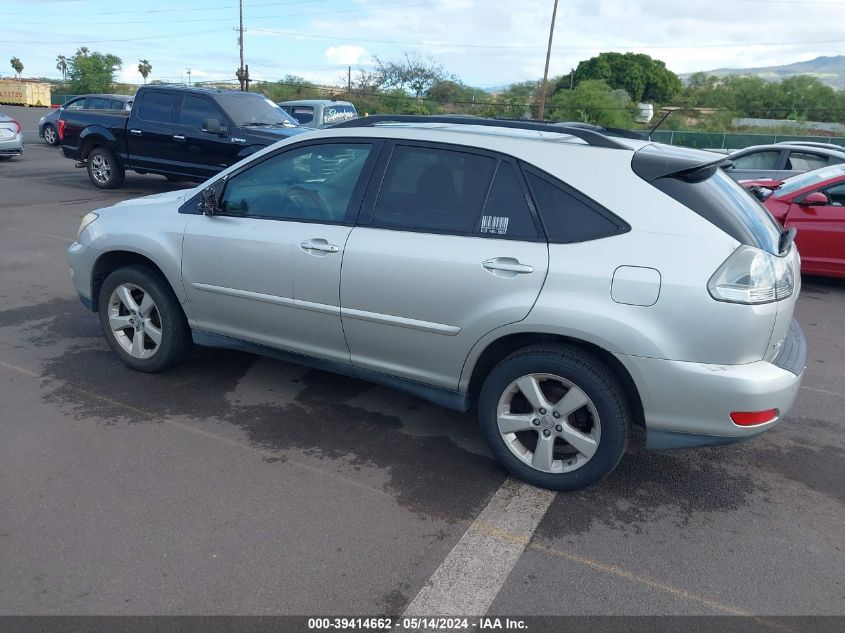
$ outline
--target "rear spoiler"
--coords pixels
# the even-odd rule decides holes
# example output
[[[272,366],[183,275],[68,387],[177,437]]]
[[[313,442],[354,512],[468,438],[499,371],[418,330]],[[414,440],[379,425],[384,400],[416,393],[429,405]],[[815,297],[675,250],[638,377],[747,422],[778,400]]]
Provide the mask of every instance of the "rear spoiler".
[[[660,178],[670,177],[684,180],[688,182],[700,182],[712,176],[718,168],[731,166],[732,162],[723,155],[704,151],[674,146],[649,144],[634,153],[632,160],[632,168],[635,173],[646,181],[651,182]]]

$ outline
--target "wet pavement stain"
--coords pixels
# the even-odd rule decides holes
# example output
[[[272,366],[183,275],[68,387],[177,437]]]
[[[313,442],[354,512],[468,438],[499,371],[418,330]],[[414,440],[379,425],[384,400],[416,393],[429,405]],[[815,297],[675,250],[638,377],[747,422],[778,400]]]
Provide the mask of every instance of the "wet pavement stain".
[[[286,399],[264,382],[266,401],[259,404],[240,404],[232,395],[259,357],[236,351],[196,347],[185,363],[160,375],[131,371],[113,354],[100,334],[96,316],[78,306],[71,309],[67,302],[51,302],[6,314],[6,324],[24,326],[20,332],[29,344],[49,346],[56,333],[56,322],[62,322],[60,336],[71,347],[44,361],[45,400],[69,409],[76,419],[98,419],[103,426],[121,423],[158,422],[169,416],[222,420],[242,429],[251,445],[280,454],[263,457],[266,461],[285,461],[284,451],[296,450],[321,460],[340,460],[331,467],[353,471],[373,467],[387,474],[385,488],[403,507],[419,514],[455,522],[474,517],[507,475],[494,460],[465,450],[444,436],[414,437],[403,431],[402,419],[346,403],[374,386],[370,383],[316,370],[305,370],[280,361],[267,359],[283,378],[296,374],[295,397]]]
[[[788,447],[776,447],[755,451],[753,464],[769,472],[789,479],[820,493],[827,495],[845,504],[845,453],[842,449],[827,445],[814,447],[796,444]],[[813,464],[809,469],[808,464]]]
[[[607,478],[588,490],[557,496],[535,533],[538,538],[555,538],[583,534],[600,525],[619,531],[640,534],[652,523],[669,523],[682,530],[698,515],[734,511],[746,506],[751,495],[768,490],[748,472],[726,468],[731,461],[742,459],[736,454],[729,456],[725,450],[744,451],[742,447],[656,451],[646,450],[641,442],[630,446],[616,470]]]

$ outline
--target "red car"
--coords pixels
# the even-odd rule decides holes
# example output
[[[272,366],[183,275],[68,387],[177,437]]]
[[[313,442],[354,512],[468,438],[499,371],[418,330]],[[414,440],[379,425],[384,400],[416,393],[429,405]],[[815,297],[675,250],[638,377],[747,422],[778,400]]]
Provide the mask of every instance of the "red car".
[[[756,189],[755,193],[778,222],[786,228],[797,228],[796,242],[801,258],[801,271],[804,273],[845,278],[845,163],[826,167],[789,178],[783,181],[771,180],[751,180],[741,181],[742,186],[748,189]]]

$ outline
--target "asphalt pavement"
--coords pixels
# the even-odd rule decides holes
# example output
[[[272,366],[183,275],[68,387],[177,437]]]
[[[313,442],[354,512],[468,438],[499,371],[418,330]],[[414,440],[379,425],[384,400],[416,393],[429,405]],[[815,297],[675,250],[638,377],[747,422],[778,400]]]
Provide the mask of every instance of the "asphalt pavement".
[[[485,603],[491,615],[845,615],[845,436],[845,282],[806,277],[797,315],[809,339],[808,366],[796,407],[777,428],[749,442],[728,447],[668,452],[645,451],[639,432],[615,473],[590,490],[539,497],[537,516],[517,509],[534,494],[514,484],[490,457],[471,414],[460,415],[386,388],[243,353],[197,348],[186,365],[160,375],[131,372],[108,350],[94,315],[82,308],[70,281],[64,254],[85,212],[128,198],[173,189],[163,177],[128,175],[125,188],[107,193],[94,189],[84,172],[32,134],[43,109],[2,108],[23,123],[28,142],[24,156],[0,164],[0,614],[399,614],[443,586]]]

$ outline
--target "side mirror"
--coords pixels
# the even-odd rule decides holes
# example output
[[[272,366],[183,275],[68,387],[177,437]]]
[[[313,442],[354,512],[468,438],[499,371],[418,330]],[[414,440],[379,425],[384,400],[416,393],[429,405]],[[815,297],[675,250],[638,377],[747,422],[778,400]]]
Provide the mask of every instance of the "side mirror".
[[[805,195],[798,203],[799,204],[807,206],[820,206],[829,205],[830,201],[828,197],[824,192],[816,191]]]
[[[198,204],[198,210],[202,212],[205,215],[211,216],[219,212],[219,206],[215,190],[213,186],[210,186],[203,190],[200,201]]]
[[[224,135],[228,134],[228,128],[222,125],[218,119],[214,118],[204,119],[201,130],[205,132],[213,134]]]

